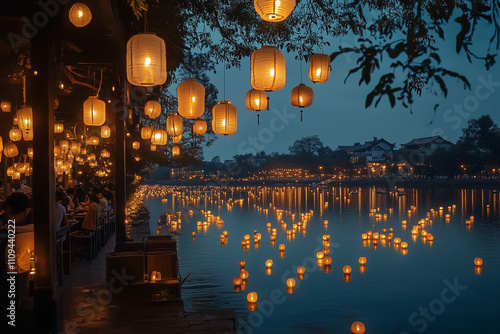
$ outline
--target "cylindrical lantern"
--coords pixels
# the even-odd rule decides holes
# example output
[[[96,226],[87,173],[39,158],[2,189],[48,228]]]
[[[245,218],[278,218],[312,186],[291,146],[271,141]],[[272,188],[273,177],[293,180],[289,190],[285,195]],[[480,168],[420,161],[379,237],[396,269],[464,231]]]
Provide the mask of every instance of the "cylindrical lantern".
[[[193,132],[199,135],[202,135],[206,133],[207,129],[207,124],[205,120],[196,120],[193,125]]]
[[[20,173],[16,171],[15,170],[12,176],[12,179],[20,180]]]
[[[146,126],[141,129],[141,138],[147,140],[147,139],[151,139],[152,133],[152,127]]]
[[[66,140],[63,140],[59,141],[59,147],[61,148],[61,152],[62,154],[66,154],[69,150],[70,149],[69,144],[70,143]]]
[[[14,117],[13,115],[13,125],[18,125],[18,120],[17,113]]]
[[[290,15],[293,10],[295,6],[296,2],[295,0],[254,0],[254,7],[257,13],[260,15],[263,20],[270,22],[279,22],[284,20]]]
[[[4,145],[4,149],[3,151],[5,156],[9,158],[17,156],[19,152],[18,151],[17,145],[13,143],[8,143]]]
[[[0,104],[1,110],[4,112],[11,112],[11,102],[9,101],[1,101]]]
[[[25,141],[29,141],[33,140],[33,130],[26,130],[24,131],[23,132],[23,138]]]
[[[140,142],[136,141],[135,140],[132,144],[133,149],[138,150],[140,147]]]
[[[292,89],[291,98],[290,102],[292,106],[303,108],[308,107],[313,103],[314,94],[313,89],[303,84],[301,84]]]
[[[177,89],[178,101],[178,113],[182,116],[188,119],[195,119],[200,117],[203,115],[205,107],[205,87],[194,79],[193,78],[189,78],[179,85]]]
[[[183,123],[182,116],[175,114],[172,113],[167,117],[166,128],[168,134],[173,137],[181,135],[183,132]]]
[[[81,153],[82,155],[86,155],[87,154],[87,150],[85,147],[81,149]]]
[[[62,123],[55,123],[54,126],[54,133],[62,133],[64,129],[64,124]]]
[[[91,136],[89,139],[89,143],[90,145],[94,145],[94,146],[98,145],[100,140],[99,141],[99,137],[95,136]]]
[[[155,145],[166,145],[168,136],[167,137],[167,133],[165,130],[157,129],[152,132],[151,139],[151,143]]]
[[[172,141],[173,143],[177,143],[180,142],[181,138],[182,140],[182,134],[178,135],[180,136],[176,136],[172,137]]]
[[[55,157],[56,155],[56,157],[60,155],[61,155],[61,149],[59,145],[55,145],[53,150],[54,154]]]
[[[330,56],[327,54],[320,54],[319,53],[311,55],[310,59],[308,76],[310,80],[314,83],[324,83],[329,79],[330,75]]]
[[[11,166],[7,168],[7,173],[6,171],[7,176],[12,177],[12,176],[16,170],[15,170],[14,166]]]
[[[286,80],[286,67],[285,58],[282,52],[280,52],[275,46],[265,46],[251,53],[251,84],[254,89],[269,91],[280,90],[285,86]]]
[[[101,127],[101,137],[104,139],[109,138],[111,134],[111,130],[109,126],[104,125],[102,126]]]
[[[261,90],[252,89],[247,92],[246,97],[245,104],[247,109],[255,111],[259,111],[264,109],[267,108],[268,103],[267,99],[267,95],[265,91]]]
[[[106,106],[105,102],[97,98],[97,96],[91,96],[83,103],[83,116],[84,124],[88,126],[99,126],[103,125],[106,120]]]
[[[75,154],[79,154],[81,153],[80,144],[81,143],[77,143],[72,141],[70,147],[73,153]]]
[[[75,157],[71,150],[70,150],[67,155],[67,160],[72,162],[73,161]]]
[[[130,83],[137,86],[149,86],[162,85],[166,80],[167,76],[166,65],[167,67],[165,42],[154,34],[146,33],[135,35],[128,40],[127,47],[126,63],[127,71],[127,78]]]
[[[215,133],[220,134],[227,135],[231,135],[235,133],[237,129],[237,108],[228,101],[221,101],[213,107],[212,111],[213,115],[212,122],[212,128]]]
[[[33,157],[33,147],[28,147],[27,151],[28,157],[32,159]]]
[[[18,141],[22,139],[22,133],[21,129],[17,128],[18,127],[13,127],[9,132],[9,138],[13,141]]]
[[[156,151],[157,149],[156,145],[155,144],[151,144],[150,146],[150,150],[152,151]]]
[[[180,150],[179,146],[175,145],[172,148],[172,156],[176,156],[180,154]]]
[[[89,8],[86,4],[80,3],[74,3],[69,12],[69,18],[72,24],[80,28],[85,26],[91,22],[92,18],[92,14]]]
[[[145,114],[151,118],[155,118],[161,115],[161,105],[156,101],[148,101],[145,106],[144,109]]]
[[[3,150],[3,146],[4,148],[3,143],[3,139],[0,135],[0,152],[4,151]],[[0,156],[0,162],[1,160],[1,154]]]
[[[32,124],[33,120],[32,109],[30,106],[23,106],[22,108],[17,111],[17,113],[18,125],[21,130],[28,130],[32,129]]]

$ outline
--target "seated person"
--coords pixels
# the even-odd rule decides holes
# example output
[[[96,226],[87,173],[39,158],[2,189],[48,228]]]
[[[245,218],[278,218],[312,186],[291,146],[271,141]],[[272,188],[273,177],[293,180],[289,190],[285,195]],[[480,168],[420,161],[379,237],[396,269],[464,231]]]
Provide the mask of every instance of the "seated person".
[[[82,223],[82,228],[83,230],[92,231],[96,231],[97,227],[97,222],[100,212],[100,206],[101,206],[99,198],[95,194],[91,194],[89,197],[90,203],[88,206],[87,214],[84,221]]]
[[[68,222],[67,223],[66,209],[63,205],[65,195],[64,194],[61,190],[57,190],[55,196],[55,201],[56,199],[54,215],[55,217],[55,232],[59,231],[61,226],[66,226]]]
[[[101,191],[100,189],[96,191],[96,194],[100,201],[101,207],[102,205],[101,211],[102,211],[106,212],[108,209],[108,202],[107,200],[103,195],[102,189]]]

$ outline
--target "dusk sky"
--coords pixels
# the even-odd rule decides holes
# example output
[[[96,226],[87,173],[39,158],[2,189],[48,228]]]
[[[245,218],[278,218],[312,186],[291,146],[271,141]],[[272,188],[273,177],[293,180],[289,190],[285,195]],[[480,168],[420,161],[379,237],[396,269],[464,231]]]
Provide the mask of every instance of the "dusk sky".
[[[373,77],[370,87],[358,86],[360,76],[357,72],[344,83],[348,71],[356,65],[356,57],[340,56],[333,62],[330,79],[324,84],[313,84],[307,76],[308,64],[303,61],[302,68],[303,83],[314,89],[314,101],[311,107],[304,109],[304,119],[301,124],[299,108],[290,106],[290,91],[300,83],[300,63],[294,59],[295,54],[285,54],[287,63],[287,77],[285,89],[269,93],[271,110],[260,112],[260,125],[257,125],[256,113],[245,108],[245,94],[250,88],[250,58],[243,59],[241,69],[230,69],[226,71],[226,99],[231,101],[238,109],[238,129],[236,135],[224,137],[220,135],[212,146],[204,150],[205,160],[210,160],[218,154],[223,162],[237,154],[251,153],[256,151],[287,153],[290,145],[296,140],[306,136],[319,135],[324,144],[336,149],[338,145],[351,145],[356,142],[362,142],[382,137],[390,142],[396,143],[396,148],[414,138],[429,136],[439,134],[449,141],[455,142],[461,135],[469,120],[488,113],[498,125],[500,121],[500,114],[496,110],[500,101],[500,72],[498,64],[486,71],[484,62],[476,60],[469,64],[464,54],[457,55],[455,49],[456,23],[452,22],[447,31],[447,41],[437,43],[440,48],[441,66],[465,75],[471,84],[471,90],[464,89],[463,85],[452,78],[445,79],[449,91],[447,99],[440,95],[436,96],[424,90],[421,97],[416,96],[412,114],[399,103],[392,109],[385,96],[377,108],[372,107],[365,109],[365,98],[379,78]],[[332,40],[330,48],[324,48],[323,52],[329,54],[337,50],[339,45],[347,46],[357,45],[355,37],[349,36]],[[216,74],[211,74],[213,82],[219,89],[219,100],[223,100],[223,67],[219,64]],[[288,115],[295,115],[282,130],[282,121],[271,121],[276,115],[272,109]],[[454,105],[463,105],[462,113],[453,110]],[[499,82],[488,86],[491,91],[486,88],[483,81]],[[440,105],[435,115],[433,108],[437,102]],[[483,34],[485,41],[490,37],[489,33]],[[257,144],[251,144],[252,137],[256,138]],[[380,66],[389,66],[387,61]],[[279,129],[273,132],[270,128]]]

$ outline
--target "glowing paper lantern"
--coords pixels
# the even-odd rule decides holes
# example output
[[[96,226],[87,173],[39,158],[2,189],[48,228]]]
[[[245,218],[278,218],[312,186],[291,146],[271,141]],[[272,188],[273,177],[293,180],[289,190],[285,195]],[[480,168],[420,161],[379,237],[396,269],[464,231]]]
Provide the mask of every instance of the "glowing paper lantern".
[[[188,79],[179,85],[177,89],[178,101],[178,113],[182,116],[188,119],[195,119],[200,117],[203,115],[205,108],[205,87],[194,79],[189,77]]]
[[[69,142],[65,140],[61,140],[60,142],[59,140],[59,146],[61,150],[62,155],[63,154],[66,154],[69,150]]]
[[[145,106],[144,109],[145,114],[151,118],[155,118],[161,115],[161,105],[156,101],[148,101]]]
[[[21,129],[17,128],[18,127],[13,127],[9,132],[9,138],[13,141],[18,141],[22,139],[22,133]]]
[[[17,156],[19,152],[18,151],[17,145],[16,145],[13,143],[8,143],[4,145],[4,147],[3,151],[5,156],[9,158]]]
[[[355,334],[361,334],[365,333],[365,326],[362,322],[358,321],[355,321],[351,326],[351,331]]]
[[[105,139],[109,138],[111,134],[111,130],[109,126],[103,125],[105,126],[101,126],[101,136],[104,140]]]
[[[23,131],[23,139],[26,141],[32,141],[33,139],[33,130],[25,130],[27,131]]]
[[[246,261],[245,260],[241,260],[239,261],[240,267],[244,267],[246,263]]]
[[[343,270],[344,274],[350,274],[352,270],[352,268],[348,265],[347,265],[343,267]]]
[[[253,303],[257,302],[258,298],[258,296],[256,292],[251,292],[247,294],[247,301],[251,303]]]
[[[33,120],[32,109],[30,106],[25,106],[20,109],[17,112],[18,125],[21,130],[28,130],[32,129],[32,124]]]
[[[172,156],[178,156],[180,153],[180,148],[176,145],[172,147]]]
[[[89,139],[89,143],[90,145],[94,145],[94,146],[98,145],[100,140],[99,137],[95,136],[91,136]]]
[[[54,126],[54,133],[62,133],[64,130],[64,124],[62,123],[55,123]]]
[[[254,7],[256,11],[263,20],[270,22],[279,22],[284,20],[290,15],[293,10],[295,6],[296,2],[295,0],[254,0]]]
[[[213,131],[217,134],[228,135],[233,135],[237,130],[237,108],[228,101],[221,101],[213,107],[212,112],[213,116],[212,121],[212,127]]]
[[[181,135],[183,132],[183,123],[182,116],[175,114],[172,113],[167,117],[166,128],[168,134],[173,137]]]
[[[308,107],[313,103],[314,95],[313,89],[303,84],[301,84],[292,89],[291,98],[290,103],[291,101],[291,105],[296,107],[303,108]]]
[[[361,264],[366,264],[367,260],[366,257],[360,257],[358,261],[360,265]]]
[[[148,33],[134,35],[134,36],[128,40],[127,47],[126,64],[128,81],[133,85],[140,86],[150,86],[161,85],[165,83],[167,76],[166,65],[167,67],[165,42],[154,34]]]
[[[305,272],[305,267],[303,266],[298,266],[297,268],[297,272],[299,275],[303,275]]]
[[[233,277],[233,280],[232,281],[235,286],[238,286],[242,284],[242,280],[241,277]]]
[[[3,139],[0,135],[0,152],[3,151],[4,146],[3,145]],[[1,154],[0,156],[0,162],[1,160]],[[29,151],[29,148],[28,149]]]
[[[92,14],[89,8],[86,4],[80,3],[74,3],[69,12],[69,18],[72,24],[75,26],[80,28],[85,26],[91,22],[92,18]]]
[[[59,145],[55,145],[53,150],[54,154],[55,157],[59,156],[61,153],[61,149]]]
[[[290,278],[288,279],[287,279],[286,283],[288,288],[292,288],[295,287],[296,283],[295,279],[291,278]]]
[[[109,158],[110,156],[110,152],[105,149],[103,149],[100,154],[102,158]]]
[[[11,102],[9,101],[1,101],[0,103],[0,107],[3,112],[11,112]]]
[[[482,258],[475,258],[474,260],[474,264],[477,266],[482,266],[483,262]]]
[[[262,48],[255,51],[251,54],[251,84],[254,89],[268,91],[273,91],[282,89],[285,85],[286,81],[286,64],[284,55],[274,46],[263,46]]]
[[[140,147],[140,143],[138,141],[134,141],[132,144],[133,149],[138,150]]]
[[[327,54],[320,54],[319,53],[311,55],[310,59],[308,76],[310,80],[314,83],[323,83],[329,80],[331,67],[330,66],[330,56]]]
[[[147,139],[151,139],[153,130],[152,127],[150,127],[146,126],[146,127],[141,128],[141,138],[147,140]]]
[[[199,135],[202,135],[206,133],[207,129],[207,124],[205,120],[196,120],[193,125],[193,132]]]
[[[168,136],[166,131],[165,130],[157,129],[152,132],[151,139],[151,143],[155,145],[166,145]]]
[[[84,124],[88,126],[99,126],[103,125],[106,120],[106,106],[105,102],[101,100],[96,96],[91,96],[83,103],[83,116]]]
[[[268,104],[267,95],[265,91],[263,90],[250,89],[246,94],[245,104],[247,109],[255,111],[259,111],[264,109],[267,108]]]
[[[270,259],[269,259],[265,262],[265,266],[268,267],[268,268],[273,266],[273,261]]]
[[[157,149],[156,145],[155,144],[151,144],[150,146],[150,150],[152,151],[156,151]]]
[[[172,141],[173,143],[177,143],[181,141],[182,137],[182,134],[181,134],[178,136],[172,137]]]

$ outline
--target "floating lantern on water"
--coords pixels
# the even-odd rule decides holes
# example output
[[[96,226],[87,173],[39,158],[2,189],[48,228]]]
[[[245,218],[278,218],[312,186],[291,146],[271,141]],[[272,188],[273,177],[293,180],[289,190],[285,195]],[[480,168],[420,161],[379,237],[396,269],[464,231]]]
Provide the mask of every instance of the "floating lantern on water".
[[[240,277],[244,280],[248,279],[249,275],[248,271],[244,270],[241,270],[240,273]]]
[[[362,322],[358,321],[355,321],[351,326],[351,331],[355,334],[361,334],[365,333],[365,326]]]
[[[285,249],[285,245],[284,244],[280,244],[279,246],[279,250],[282,251],[286,250]]]
[[[242,283],[242,278],[240,277],[233,277],[233,281],[232,279],[234,285],[237,286],[241,285]]]
[[[291,288],[295,287],[296,283],[295,279],[291,278],[288,278],[286,282],[288,288]]]
[[[366,257],[360,257],[358,261],[359,263],[359,264],[363,265],[366,264],[367,260]]]
[[[297,268],[297,272],[299,275],[303,275],[305,272],[305,267],[303,266],[298,266]]]
[[[323,261],[324,259],[324,264],[327,266],[331,265],[332,262],[332,258],[329,256],[324,256]]]
[[[258,299],[258,296],[256,292],[249,292],[247,295],[247,301],[251,303],[256,303]]]
[[[319,253],[318,251],[316,255],[317,259],[323,259],[324,257],[324,253],[320,251]]]
[[[474,258],[474,264],[477,266],[482,266],[483,262],[482,258]]]
[[[401,246],[402,249],[406,249],[408,247],[408,243],[406,242],[401,242],[400,246]]]
[[[270,259],[269,259],[265,262],[265,266],[269,268],[273,266],[273,261]]]
[[[344,274],[350,274],[352,272],[352,268],[348,265],[347,265],[343,267],[343,270]]]

